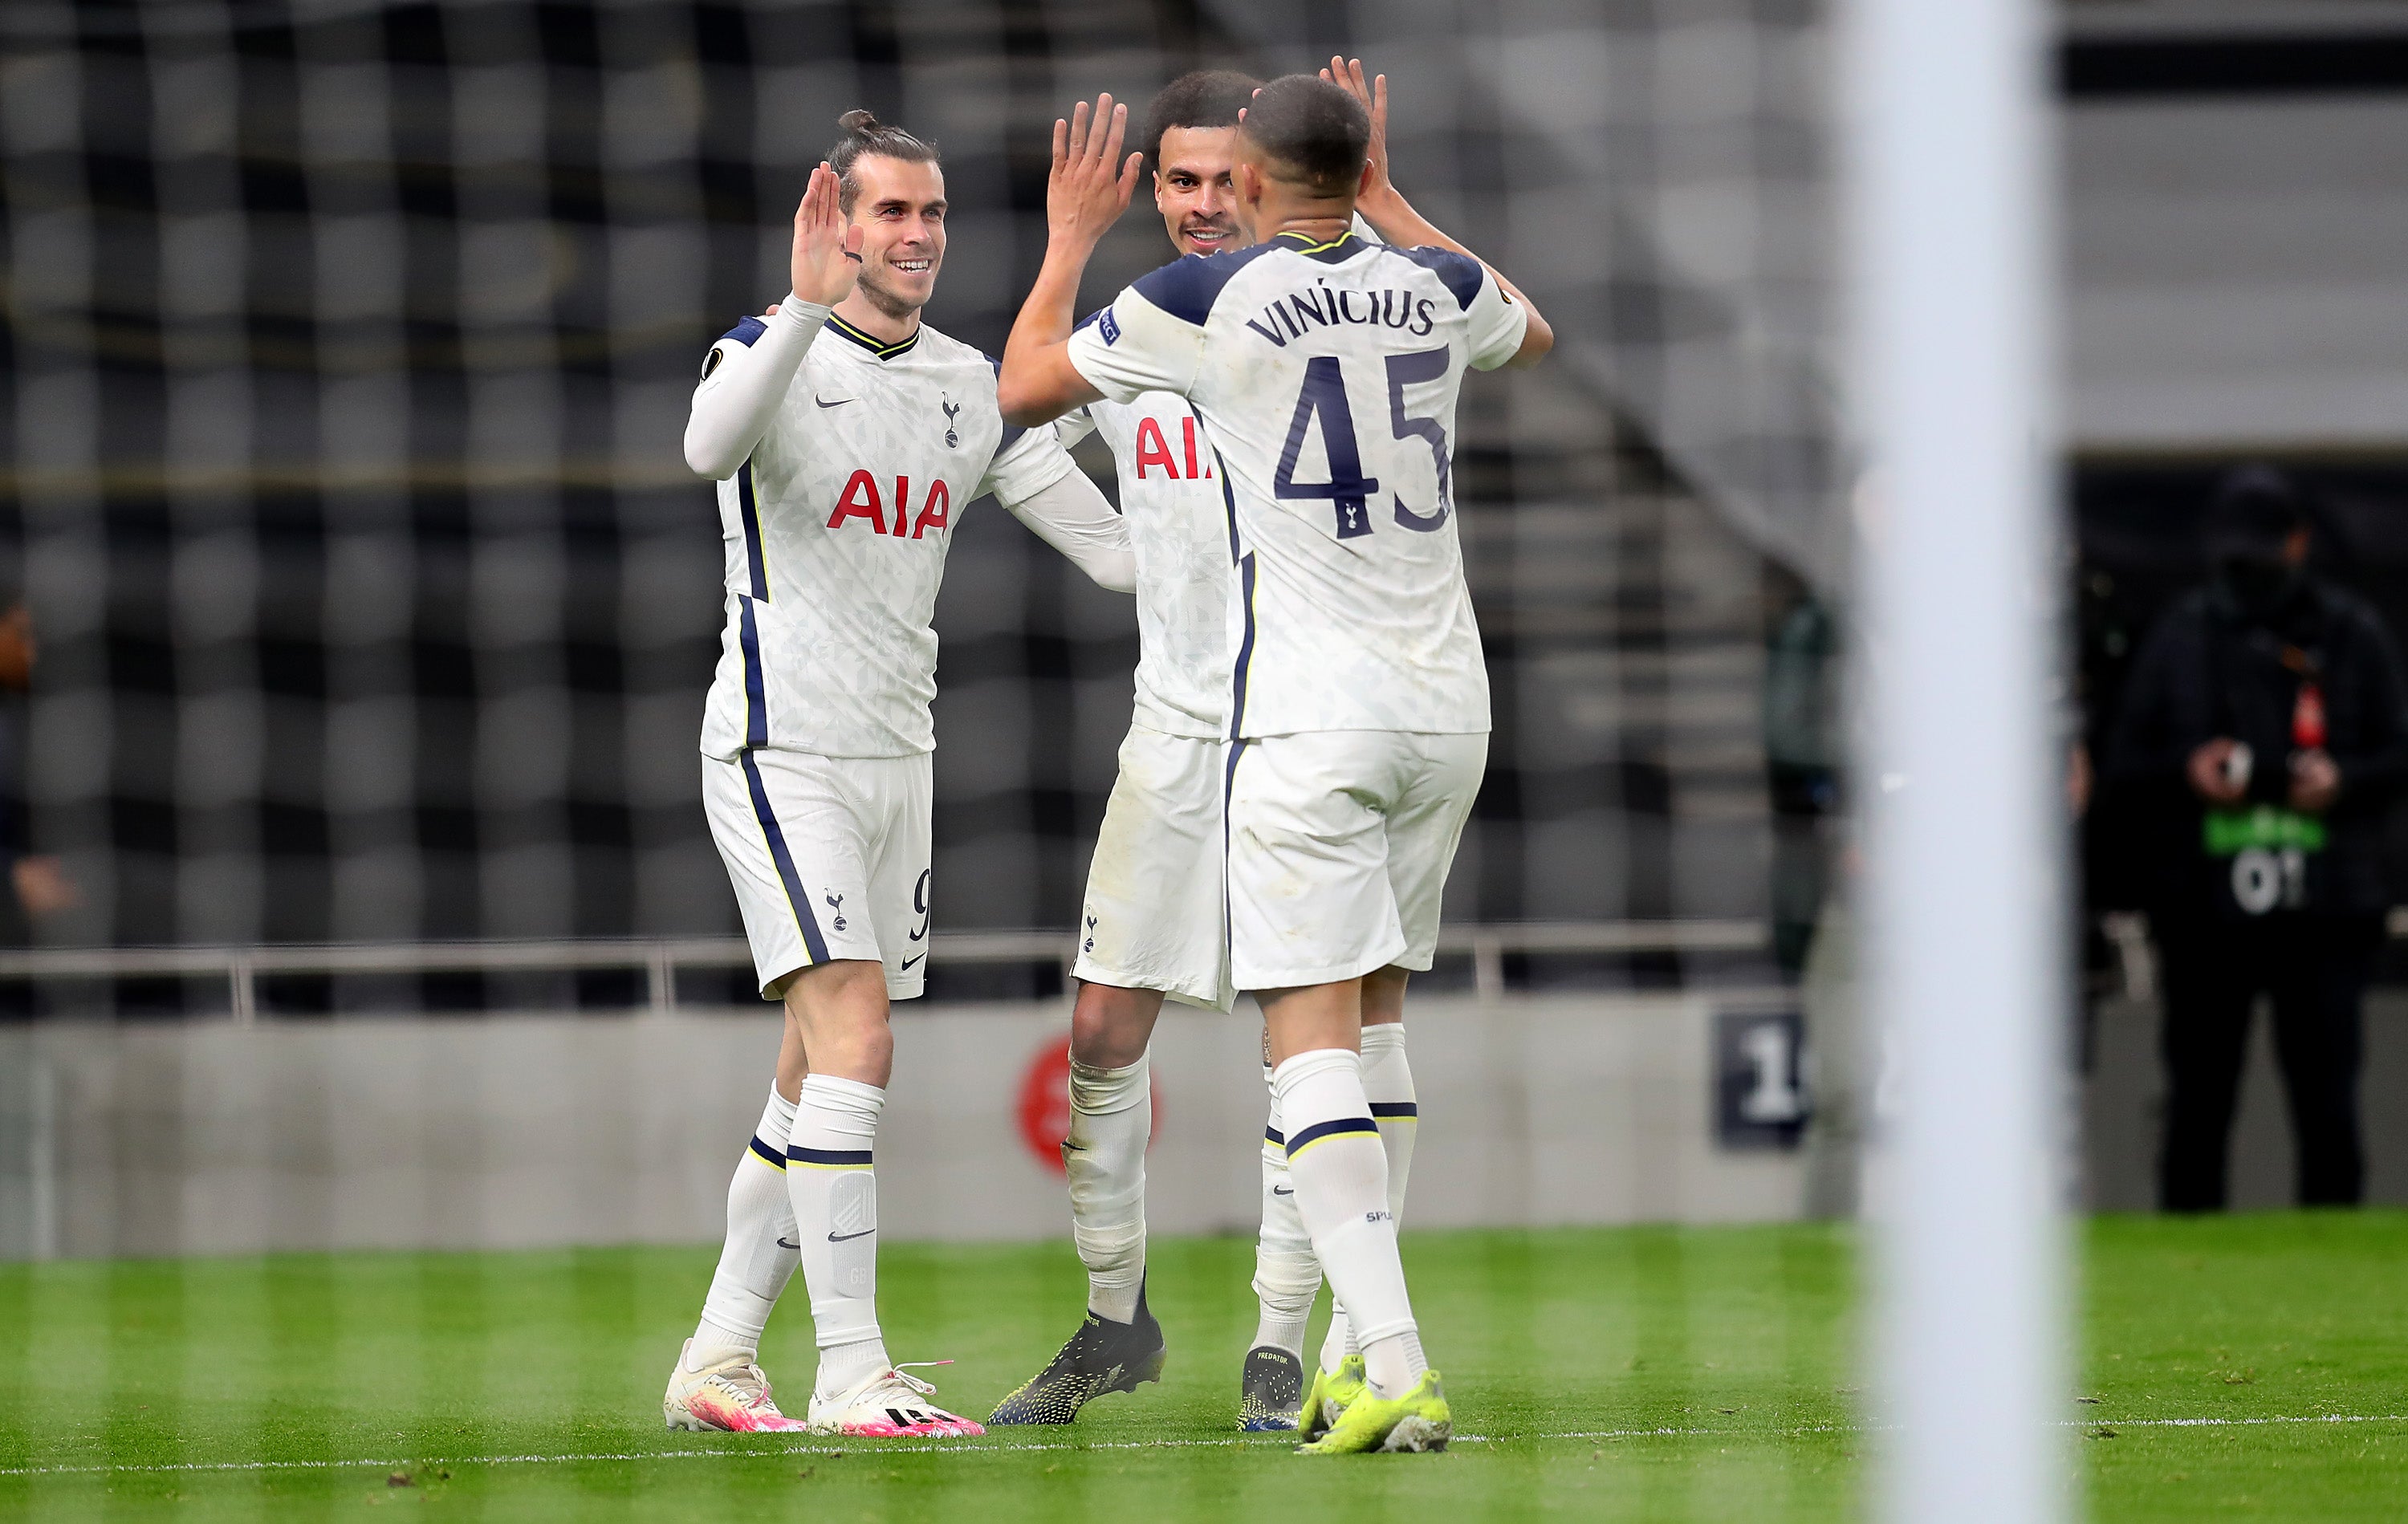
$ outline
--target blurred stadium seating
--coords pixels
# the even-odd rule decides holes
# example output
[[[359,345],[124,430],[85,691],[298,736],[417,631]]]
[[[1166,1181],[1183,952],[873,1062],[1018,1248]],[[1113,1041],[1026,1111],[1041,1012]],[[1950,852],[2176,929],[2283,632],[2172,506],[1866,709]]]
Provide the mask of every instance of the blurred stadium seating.
[[[1524,273],[1572,339],[1556,372],[1474,387],[1463,426],[1464,524],[1499,703],[1490,781],[1449,894],[1452,917],[1490,921],[1762,916],[1767,833],[1756,692],[1767,601],[1831,575],[1813,16],[1780,4],[1616,7],[1428,8],[1356,29],[1334,7],[991,5],[189,3],[109,8],[31,1],[0,18],[0,184],[14,278],[1,422],[16,464],[5,505],[45,640],[30,781],[38,832],[88,890],[46,939],[84,944],[687,934],[731,931],[735,913],[697,812],[693,740],[720,617],[709,490],[686,476],[676,449],[694,363],[713,335],[779,293],[791,199],[843,108],[863,103],[939,139],[949,155],[954,244],[932,320],[993,350],[1039,252],[1046,127],[1070,98],[1104,88],[1141,99],[1171,71],[1207,62],[1277,73],[1356,47],[1397,78],[1398,176],[1435,217]],[[1081,584],[998,513],[970,515],[939,612],[939,916],[953,928],[1068,923],[1124,721],[1134,638],[1126,606]],[[1152,219],[1134,215],[1107,249],[1090,300],[1162,257]],[[1660,956],[1591,971],[1656,982],[1682,970]]]

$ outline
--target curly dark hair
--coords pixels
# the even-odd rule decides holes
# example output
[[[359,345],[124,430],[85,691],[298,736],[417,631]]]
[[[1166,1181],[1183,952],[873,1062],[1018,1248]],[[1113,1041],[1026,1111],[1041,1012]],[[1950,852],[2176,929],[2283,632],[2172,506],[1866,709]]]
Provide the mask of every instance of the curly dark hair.
[[[1182,75],[1167,85],[1153,100],[1145,116],[1141,147],[1148,161],[1159,168],[1160,146],[1165,131],[1173,128],[1233,128],[1261,82],[1253,77],[1234,70],[1198,70]]]

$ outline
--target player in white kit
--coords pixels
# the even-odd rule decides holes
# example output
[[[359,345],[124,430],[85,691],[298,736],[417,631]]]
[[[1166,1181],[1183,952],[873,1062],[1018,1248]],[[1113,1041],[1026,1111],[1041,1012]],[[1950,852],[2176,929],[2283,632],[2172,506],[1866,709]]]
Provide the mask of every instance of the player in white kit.
[[[695,1336],[682,1350],[663,1402],[671,1427],[749,1431],[796,1429],[865,1435],[975,1435],[982,1426],[935,1406],[932,1388],[888,1359],[874,1310],[877,1213],[872,1146],[893,1061],[888,1004],[923,991],[930,909],[930,715],[938,639],[929,624],[953,524],[971,500],[988,491],[1104,586],[1130,591],[1135,569],[1124,522],[1048,431],[1007,427],[996,409],[995,362],[919,320],[945,255],[943,177],[933,148],[855,111],[797,209],[789,297],[762,320],[747,319],[711,349],[685,438],[688,463],[719,482],[728,618],[701,737],[706,813],[738,900],[764,998],[782,1001],[787,1020],[770,1102],[730,1189],[727,1240]],[[806,1421],[781,1414],[756,1362],[759,1334],[798,1261],[810,1293],[821,1362]]]
[[[1260,241],[1246,250],[1182,260],[1136,282],[1092,323],[1068,330],[1061,274],[1040,276],[1005,354],[1000,400],[1008,420],[1034,424],[1103,395],[1125,404],[1155,390],[1185,396],[1216,450],[1238,570],[1230,605],[1230,723],[1225,796],[1231,978],[1264,1005],[1291,1183],[1316,1256],[1351,1318],[1364,1361],[1359,1381],[1317,1375],[1300,1424],[1315,1452],[1436,1448],[1452,1431],[1443,1389],[1424,1360],[1397,1248],[1386,1160],[1363,1081],[1362,1033],[1370,987],[1430,965],[1444,874],[1482,777],[1489,719],[1485,675],[1452,515],[1453,420],[1464,371],[1541,358],[1552,333],[1492,270],[1452,245],[1390,248],[1351,231],[1357,198],[1370,181],[1371,121],[1350,69],[1348,86],[1299,75],[1275,81],[1254,99],[1239,135],[1235,175],[1240,217]],[[1117,145],[1082,181],[1111,178]]]
[[[1103,398],[1070,412],[1055,426],[1068,444],[1094,431],[1111,446],[1137,553],[1140,641],[1133,721],[1097,843],[1083,911],[1072,1039],[1070,1147],[1065,1150],[1078,1246],[1091,1275],[1088,1317],[1046,1368],[996,1406],[990,1423],[1068,1423],[1085,1403],[1158,1373],[1165,1343],[1144,1302],[1143,1153],[1152,1126],[1147,1044],[1164,997],[1222,1010],[1230,1008],[1221,866],[1222,806],[1229,697],[1226,620],[1232,570],[1227,516],[1209,446],[1184,397],[1152,392],[1125,406]],[[1154,164],[1154,200],[1180,254],[1216,253],[1252,241],[1236,221],[1231,171],[1239,118],[1259,82],[1232,71],[1198,71],[1171,81],[1147,109],[1142,153]],[[1262,1216],[1254,1285],[1260,1303],[1257,1330],[1240,1372],[1240,1429],[1293,1430],[1303,1394],[1302,1336],[1321,1275],[1294,1202],[1275,1104],[1262,1151]],[[1365,1008],[1366,1088],[1389,1158],[1391,1196],[1400,1213],[1418,1113],[1401,1022],[1403,978],[1376,978]],[[1371,156],[1380,168],[1355,231],[1415,230],[1412,209],[1385,180],[1384,79],[1381,80]],[[1058,134],[1055,195],[1061,200],[1074,132],[1094,170],[1117,157],[1106,96],[1089,131],[1083,104]],[[1079,227],[1060,207],[1054,257],[1082,268],[1103,224]],[[1350,1353],[1348,1317],[1337,1308],[1323,1347],[1323,1366],[1335,1374]],[[1333,58],[1330,68],[1363,90],[1361,64]]]
[[[1063,1148],[1078,1249],[1089,1271],[1088,1316],[1049,1364],[996,1406],[990,1424],[1069,1423],[1087,1402],[1158,1377],[1166,1341],[1145,1301],[1144,1154],[1153,1127],[1147,1044],[1165,997],[1219,1011],[1231,1008],[1223,909],[1221,791],[1226,744],[1226,611],[1230,576],[1226,520],[1209,446],[1184,399],[1156,392],[1124,405],[1098,399],[1055,425],[1066,445],[1095,432],[1111,447],[1136,554],[1140,641],[1131,723],[1096,847],[1082,907],[1070,1047],[1070,1128]],[[1201,71],[1176,79],[1155,98],[1146,132],[1156,205],[1173,244],[1183,255],[1240,246],[1228,175],[1237,119],[1259,81],[1233,71]],[[1064,223],[1071,125],[1058,122],[1049,215],[1056,260],[1088,230]],[[1088,144],[1084,103],[1076,111],[1082,153],[1116,155],[1119,140],[1098,130]]]

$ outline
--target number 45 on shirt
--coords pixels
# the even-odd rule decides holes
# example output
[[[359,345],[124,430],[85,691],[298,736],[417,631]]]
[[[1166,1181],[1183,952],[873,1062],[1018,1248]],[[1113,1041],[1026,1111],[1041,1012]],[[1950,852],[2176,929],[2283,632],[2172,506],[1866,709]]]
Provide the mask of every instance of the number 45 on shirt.
[[[1274,492],[1281,499],[1326,499],[1333,502],[1336,537],[1342,540],[1372,534],[1367,500],[1382,489],[1379,478],[1366,477],[1340,358],[1321,355],[1308,360],[1306,375],[1274,477]],[[1434,418],[1407,416],[1403,392],[1408,385],[1442,378],[1450,365],[1447,348],[1386,356],[1385,365],[1391,425],[1395,440],[1421,437],[1431,449],[1436,468],[1436,511],[1426,516],[1413,510],[1398,495],[1393,508],[1396,522],[1410,531],[1433,533],[1444,523],[1451,510],[1449,442],[1441,425]],[[1317,420],[1331,477],[1321,483],[1297,482],[1294,476],[1309,431]]]

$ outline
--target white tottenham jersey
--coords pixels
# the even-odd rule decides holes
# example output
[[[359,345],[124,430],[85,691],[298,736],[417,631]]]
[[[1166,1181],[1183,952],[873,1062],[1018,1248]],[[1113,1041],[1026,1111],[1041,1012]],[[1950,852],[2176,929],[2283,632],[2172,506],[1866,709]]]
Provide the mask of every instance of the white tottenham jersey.
[[[1243,251],[1184,258],[1140,279],[1070,339],[1071,363],[1105,397],[1125,405],[1153,391],[1186,397],[1215,447],[1237,568],[1228,617],[1232,737],[1340,730],[1482,734],[1491,728],[1486,677],[1451,506],[1451,461],[1456,404],[1464,369],[1498,367],[1518,350],[1528,319],[1476,261],[1443,249],[1391,248],[1349,233],[1324,244],[1289,233]]]
[[[1135,551],[1140,652],[1135,674],[1134,723],[1166,734],[1211,739],[1227,734],[1229,697],[1226,627],[1233,569],[1228,519],[1211,447],[1184,398],[1153,391],[1127,404],[1098,400],[1057,422],[1057,434],[1067,447],[1095,431],[1111,449],[1117,471],[1119,503]]]
[[[923,324],[911,338],[887,346],[832,317],[808,350],[769,427],[739,471],[718,487],[725,554],[726,627],[705,716],[702,752],[725,761],[747,748],[779,747],[835,757],[890,757],[930,751],[938,640],[931,622],[953,525],[967,504],[989,491],[1016,505],[1076,469],[1052,431],[1008,429],[997,408],[995,363],[980,351]],[[750,317],[713,347],[752,344],[766,330]]]

